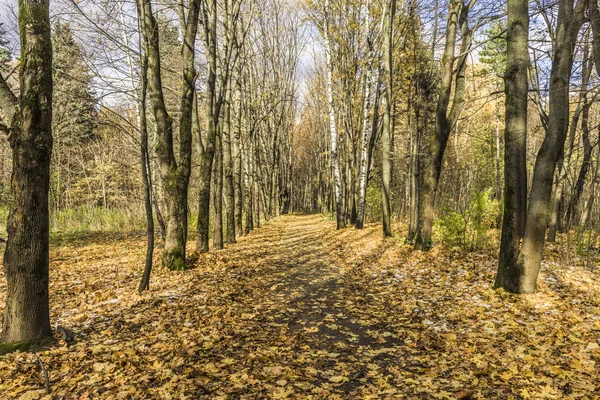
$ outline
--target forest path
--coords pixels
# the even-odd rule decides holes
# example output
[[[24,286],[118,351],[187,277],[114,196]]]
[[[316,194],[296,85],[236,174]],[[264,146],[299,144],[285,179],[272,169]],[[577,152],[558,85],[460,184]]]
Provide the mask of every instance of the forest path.
[[[368,289],[352,278],[342,266],[344,255],[340,257],[335,226],[320,215],[292,215],[278,218],[224,251],[220,256],[227,254],[228,263],[232,265],[253,263],[249,267],[257,273],[247,280],[238,280],[240,296],[233,294],[242,307],[236,314],[248,316],[261,327],[243,339],[245,343],[259,352],[268,349],[275,350],[280,363],[265,370],[274,374],[276,378],[288,368],[296,373],[292,382],[282,379],[274,379],[280,390],[289,390],[289,395],[299,388],[306,393],[339,393],[345,397],[355,392],[376,385],[375,381],[382,378],[382,372],[399,361],[394,359],[403,342],[389,330],[385,319],[379,319],[384,307],[370,303]],[[265,344],[265,336],[274,340]],[[286,389],[288,382],[294,385]]]
[[[320,215],[290,215],[279,217],[221,250],[201,255],[187,271],[171,271],[158,267],[153,270],[149,292],[137,293],[145,252],[144,235],[103,233],[56,236],[51,243],[50,292],[52,326],[62,325],[74,333],[76,341],[68,345],[63,342],[38,354],[48,371],[52,397],[70,399],[405,399],[588,398],[599,391],[600,324],[599,273],[578,268],[565,268],[559,263],[544,265],[539,293],[521,298],[492,290],[497,252],[459,254],[437,245],[429,253],[416,252],[399,237],[381,239],[381,224],[368,224],[361,231],[351,227],[336,231],[335,223]],[[0,358],[0,399],[43,398],[44,381],[35,355],[15,352]],[[0,268],[0,299],[6,295],[5,279]],[[156,264],[160,263],[160,249],[156,248]],[[559,246],[552,251],[561,258]]]

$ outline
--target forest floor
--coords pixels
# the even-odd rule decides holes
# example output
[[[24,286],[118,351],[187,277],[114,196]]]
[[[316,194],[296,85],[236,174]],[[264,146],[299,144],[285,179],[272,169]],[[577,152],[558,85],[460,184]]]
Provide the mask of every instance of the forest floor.
[[[336,231],[334,223],[319,215],[305,216],[282,216],[223,250],[199,257],[194,268],[179,273],[155,269],[150,291],[138,296],[136,290],[142,267],[145,240],[143,236],[90,235],[53,238],[51,260],[51,318],[53,326],[60,325],[74,332],[75,340],[70,346],[61,340],[55,347],[37,353],[48,372],[51,395],[44,394],[45,378],[34,354],[17,352],[0,357],[0,398],[221,399],[297,398],[302,399],[431,399],[488,399],[597,398],[600,394],[600,304],[598,271],[561,265],[560,247],[549,247],[541,276],[539,294],[519,297],[492,290],[496,253],[457,254],[438,246],[428,253],[414,252],[398,238],[382,240],[379,224],[368,225],[362,232],[353,228]],[[0,272],[0,313],[4,309],[5,281]]]

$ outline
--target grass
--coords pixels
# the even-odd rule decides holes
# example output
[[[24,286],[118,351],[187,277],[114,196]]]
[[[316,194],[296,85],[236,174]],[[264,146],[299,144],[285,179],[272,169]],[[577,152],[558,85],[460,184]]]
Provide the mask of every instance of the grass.
[[[56,233],[103,232],[129,232],[145,229],[145,217],[142,209],[112,209],[100,207],[80,207],[78,208],[55,212],[51,216],[51,232]]]

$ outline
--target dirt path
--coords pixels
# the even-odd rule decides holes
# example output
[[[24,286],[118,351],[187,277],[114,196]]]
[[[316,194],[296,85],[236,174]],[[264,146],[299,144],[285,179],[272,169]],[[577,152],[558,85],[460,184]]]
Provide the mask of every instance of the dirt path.
[[[257,268],[256,273],[239,288],[248,295],[238,300],[243,304],[240,314],[254,314],[253,321],[260,321],[260,334],[244,337],[244,343],[260,352],[266,348],[275,350],[278,358],[274,373],[284,375],[286,370],[295,371],[292,379],[275,379],[278,392],[291,395],[299,389],[303,392],[328,397],[337,393],[343,398],[358,396],[373,385],[381,386],[381,380],[386,369],[395,364],[394,358],[403,342],[387,329],[385,321],[367,320],[377,315],[363,315],[361,309],[366,312],[366,291],[357,297],[362,288],[349,279],[331,256],[332,244],[323,230],[326,225],[321,216],[288,216],[264,227],[256,239],[251,237],[227,251],[235,254],[230,262],[242,264],[251,257]],[[256,388],[266,387],[269,391],[270,382],[268,373]],[[265,343],[265,335],[275,341]],[[389,387],[389,395],[397,392]],[[264,371],[274,371],[268,365]]]

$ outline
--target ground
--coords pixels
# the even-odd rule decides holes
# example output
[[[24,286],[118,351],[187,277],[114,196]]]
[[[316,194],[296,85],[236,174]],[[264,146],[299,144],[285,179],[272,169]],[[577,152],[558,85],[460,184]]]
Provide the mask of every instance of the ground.
[[[363,231],[349,228],[336,232],[334,223],[319,215],[280,217],[223,250],[199,257],[191,270],[177,272],[155,269],[150,291],[138,296],[136,289],[142,268],[145,239],[140,236],[93,235],[53,239],[51,259],[51,320],[75,333],[74,344],[62,342],[37,354],[48,372],[51,395],[45,396],[45,377],[34,354],[15,352],[0,358],[0,398],[223,399],[293,398],[302,399],[398,399],[460,398],[487,399],[597,398],[600,394],[600,303],[596,271],[562,265],[559,248],[550,247],[547,258],[559,261],[544,263],[537,295],[516,296],[491,289],[495,271],[495,253],[460,254],[438,246],[428,253],[415,252],[398,237],[382,240],[380,224],[368,225]],[[4,278],[0,276],[0,299],[4,299],[6,290]]]

